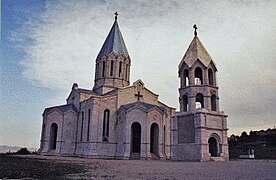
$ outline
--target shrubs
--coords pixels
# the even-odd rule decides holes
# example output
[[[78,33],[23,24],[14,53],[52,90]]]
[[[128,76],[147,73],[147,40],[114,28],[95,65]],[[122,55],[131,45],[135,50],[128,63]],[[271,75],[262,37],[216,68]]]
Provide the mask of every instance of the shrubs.
[[[20,148],[19,150],[15,152],[11,152],[1,153],[0,154],[5,155],[5,154],[8,155],[24,155],[35,154],[39,154],[35,151],[36,152],[30,152],[25,146],[24,148]]]
[[[31,154],[31,152],[25,147],[20,149],[16,152],[15,153],[15,154],[24,155]]]

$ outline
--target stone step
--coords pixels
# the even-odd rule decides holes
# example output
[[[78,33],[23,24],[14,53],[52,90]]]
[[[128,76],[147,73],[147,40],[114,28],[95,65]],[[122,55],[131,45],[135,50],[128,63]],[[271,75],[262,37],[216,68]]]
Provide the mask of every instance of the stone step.
[[[221,157],[211,157],[211,161],[225,161],[225,159]]]
[[[141,159],[140,158],[140,153],[132,153],[130,157],[130,159],[137,160]]]
[[[158,155],[153,153],[151,153],[151,158],[149,159],[153,160],[157,160],[160,159]]]

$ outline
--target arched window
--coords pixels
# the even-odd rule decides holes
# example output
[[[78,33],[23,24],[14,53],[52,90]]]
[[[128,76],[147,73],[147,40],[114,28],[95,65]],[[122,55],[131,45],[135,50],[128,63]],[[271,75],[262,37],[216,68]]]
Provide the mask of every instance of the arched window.
[[[199,85],[203,84],[203,80],[202,69],[199,67],[198,66],[195,70],[195,85]]]
[[[110,70],[110,76],[113,76],[114,62],[115,61],[111,61]]]
[[[185,95],[183,97],[183,111],[188,111],[188,97],[189,96]]]
[[[216,95],[212,95],[211,98],[211,109],[212,111],[216,111],[217,110],[216,103]]]
[[[209,69],[208,71],[208,75],[209,85],[214,85],[214,80],[213,73],[212,69]]]
[[[83,133],[83,129],[84,115],[84,111],[82,111],[81,116],[81,134],[80,141],[82,142]]]
[[[120,60],[119,65],[119,77],[122,77],[122,62]]]
[[[56,148],[57,141],[57,137],[58,127],[56,123],[54,123],[51,125],[50,132],[50,149],[55,150]]]
[[[186,68],[184,71],[184,77],[183,78],[184,82],[184,86],[189,86],[189,72]]]
[[[107,108],[104,112],[103,123],[103,141],[108,141],[109,131],[109,124],[110,112]]]
[[[91,111],[89,108],[88,113],[88,119],[87,132],[87,141],[89,141],[90,129],[90,123],[91,115]]]
[[[200,93],[199,92],[196,96],[196,109],[200,108],[204,108],[204,98],[202,94]]]
[[[102,77],[105,77],[105,61],[103,61],[102,66]]]

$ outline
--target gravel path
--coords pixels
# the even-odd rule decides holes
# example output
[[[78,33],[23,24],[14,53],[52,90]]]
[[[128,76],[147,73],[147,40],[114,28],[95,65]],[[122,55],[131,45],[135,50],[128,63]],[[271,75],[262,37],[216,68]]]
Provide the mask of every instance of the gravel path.
[[[46,159],[49,161],[57,161],[76,165],[80,165],[85,168],[85,172],[74,174],[66,175],[66,178],[75,179],[276,179],[276,160],[237,160],[225,162],[181,162],[169,161],[153,160],[149,161],[143,160],[113,160],[91,159],[80,158],[45,156],[29,155],[24,157],[39,159]]]

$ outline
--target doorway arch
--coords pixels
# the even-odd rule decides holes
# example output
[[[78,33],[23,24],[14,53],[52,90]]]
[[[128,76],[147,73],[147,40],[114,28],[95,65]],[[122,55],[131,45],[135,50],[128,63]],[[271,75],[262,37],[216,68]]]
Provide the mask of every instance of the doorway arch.
[[[159,128],[157,124],[155,123],[154,122],[151,126],[150,131],[150,153],[152,153],[158,155],[159,155]]]
[[[141,127],[140,123],[136,122],[134,122],[131,127],[131,153],[140,153],[141,151]]]
[[[57,141],[57,137],[58,127],[56,123],[52,123],[54,124],[51,124],[50,131],[50,150],[55,150],[56,148]]]
[[[216,138],[214,137],[210,137],[208,141],[209,147],[209,152],[211,155],[211,157],[217,157],[219,155],[218,148],[218,142]]]

